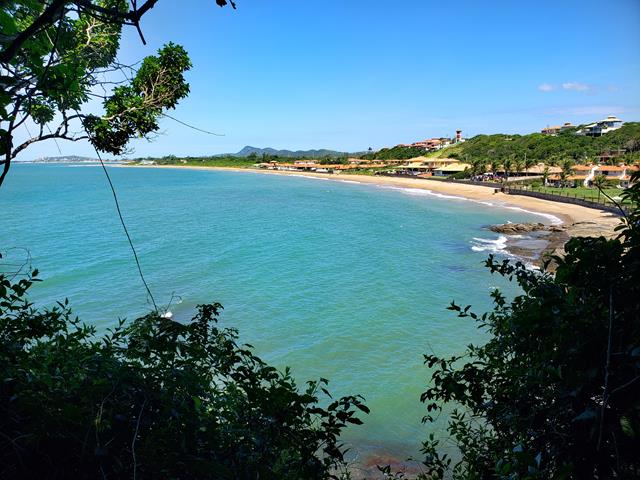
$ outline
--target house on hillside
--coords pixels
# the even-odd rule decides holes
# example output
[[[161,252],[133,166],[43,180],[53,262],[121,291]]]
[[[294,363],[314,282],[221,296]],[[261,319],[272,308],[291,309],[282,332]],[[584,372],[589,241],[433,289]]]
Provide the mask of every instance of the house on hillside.
[[[609,115],[608,117],[604,119],[594,123],[587,125],[581,129],[576,132],[579,135],[595,137],[601,136],[611,131],[616,130],[622,126],[624,122],[620,119],[613,115]]]
[[[546,126],[548,127],[542,129],[541,132],[542,134],[554,136],[558,134],[562,130],[562,126]]]
[[[603,164],[608,164],[617,163],[616,160],[617,158],[622,156],[627,151],[624,149],[620,149],[616,151],[607,151],[603,152],[597,156],[598,163]]]
[[[557,134],[565,131],[572,128],[576,128],[570,123],[572,122],[565,122],[562,126],[556,125],[558,126],[546,126],[548,127],[542,129],[540,133],[547,135],[556,136]]]

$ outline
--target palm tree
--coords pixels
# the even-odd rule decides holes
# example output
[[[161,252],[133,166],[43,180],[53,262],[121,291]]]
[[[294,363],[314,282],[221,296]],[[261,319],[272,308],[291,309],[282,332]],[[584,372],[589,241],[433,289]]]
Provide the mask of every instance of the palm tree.
[[[480,159],[475,161],[474,161],[472,165],[472,174],[475,175],[480,175],[485,173],[486,167],[486,163],[484,160]]]
[[[601,174],[596,176],[595,177],[592,181],[592,185],[596,187],[598,190],[598,202],[600,201],[600,197],[602,192],[602,189],[606,186],[607,180],[607,176]]]
[[[508,181],[510,171],[511,172],[512,171],[513,163],[511,159],[507,158],[503,163],[503,167],[505,172],[505,181]]]
[[[525,154],[524,166],[526,175],[527,173],[528,175],[528,169],[536,165],[536,161],[535,160],[531,158],[527,158]]]
[[[497,160],[493,159],[495,160],[491,160],[490,165],[491,170],[493,177],[494,181],[495,180],[496,174],[500,164]]]
[[[520,176],[524,168],[524,161],[521,159],[517,159],[514,161],[515,173],[519,175],[516,176]]]
[[[571,159],[567,159],[563,161],[562,167],[561,178],[563,186],[565,186],[565,184],[567,177],[571,174],[572,170],[573,163]]]
[[[547,186],[549,174],[549,167],[545,165],[545,167],[542,173],[543,181],[543,186]]]

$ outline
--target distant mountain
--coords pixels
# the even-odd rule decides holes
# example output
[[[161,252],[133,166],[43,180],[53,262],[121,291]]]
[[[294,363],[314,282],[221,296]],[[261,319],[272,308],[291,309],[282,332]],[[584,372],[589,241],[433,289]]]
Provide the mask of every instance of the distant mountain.
[[[86,157],[73,155],[67,156],[45,157],[37,158],[33,160],[16,160],[16,163],[96,163],[100,161],[95,158]],[[105,159],[104,162],[109,163],[116,162],[120,163],[123,161],[110,159]]]
[[[300,150],[296,151],[286,150],[278,150],[271,148],[259,148],[250,146],[246,146],[233,156],[246,157],[254,153],[259,157],[264,154],[282,157],[296,157],[319,158],[328,156],[333,157],[338,157],[347,155],[348,153],[325,149]]]

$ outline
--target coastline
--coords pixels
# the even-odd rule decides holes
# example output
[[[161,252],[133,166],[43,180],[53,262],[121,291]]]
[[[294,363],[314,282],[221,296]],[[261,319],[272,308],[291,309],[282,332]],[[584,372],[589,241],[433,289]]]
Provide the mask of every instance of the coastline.
[[[346,183],[367,184],[395,188],[414,188],[428,191],[440,197],[469,200],[486,205],[520,210],[542,216],[547,219],[541,223],[561,224],[564,229],[560,232],[551,232],[542,239],[548,244],[542,248],[527,248],[507,240],[506,252],[525,259],[538,266],[542,263],[543,257],[552,254],[562,254],[564,243],[573,236],[604,236],[608,238],[615,236],[614,227],[620,223],[619,217],[611,213],[581,206],[522,196],[510,195],[500,192],[496,193],[494,188],[475,185],[466,185],[426,179],[415,179],[403,177],[396,177],[317,173],[309,172],[289,172],[249,168],[173,165],[111,165],[118,168],[140,168],[173,169],[247,172],[268,175],[285,175],[301,177],[319,178]]]

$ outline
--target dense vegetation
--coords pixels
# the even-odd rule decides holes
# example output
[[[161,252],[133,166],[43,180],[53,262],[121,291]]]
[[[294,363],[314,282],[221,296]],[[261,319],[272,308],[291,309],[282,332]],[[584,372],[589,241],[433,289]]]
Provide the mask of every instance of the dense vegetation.
[[[162,157],[154,158],[155,157],[137,158],[133,162],[148,161],[152,161],[159,165],[176,165],[199,166],[226,167],[248,168],[253,166],[261,160],[251,157],[223,156],[188,157],[183,157],[172,155]]]
[[[248,345],[238,345],[236,331],[217,326],[220,304],[200,305],[192,322],[179,323],[153,312],[128,324],[123,322],[103,336],[96,336],[94,328],[80,323],[64,302],[51,309],[35,309],[24,296],[36,278],[36,272],[14,283],[4,275],[0,276],[0,478],[26,479],[39,478],[221,478],[305,479],[326,478],[342,469],[342,452],[337,438],[345,425],[362,423],[355,415],[356,410],[368,411],[357,396],[328,401],[327,408],[318,407],[318,394],[329,395],[325,380],[308,382],[305,391],[299,391],[288,370],[281,374],[254,355]]]
[[[513,160],[522,160],[526,159],[535,163],[544,162],[551,165],[560,164],[566,160],[571,160],[576,163],[587,163],[594,160],[596,156],[606,152],[617,152],[620,148],[627,151],[627,157],[621,160],[630,160],[639,159],[638,153],[640,149],[640,123],[631,122],[625,124],[619,129],[595,138],[575,134],[575,129],[570,129],[555,136],[536,133],[525,135],[507,135],[503,134],[487,135],[478,135],[464,142],[439,151],[435,155],[456,158],[472,163],[483,162],[488,165],[493,161],[503,162],[508,159]]]
[[[426,155],[425,149],[414,147],[394,146],[396,147],[384,148],[376,152],[366,154],[361,156],[362,159],[377,160],[408,159]]]
[[[621,223],[619,239],[575,238],[566,243],[566,257],[554,259],[557,264],[556,276],[530,270],[520,263],[498,262],[490,257],[487,263],[490,271],[517,281],[524,293],[509,302],[497,291],[492,294],[495,306],[493,311],[480,315],[452,303],[450,308],[463,318],[471,318],[482,329],[492,333],[492,339],[484,346],[470,345],[463,355],[447,358],[426,354],[425,363],[432,369],[431,382],[421,399],[427,404],[427,422],[448,403],[455,407],[448,429],[461,453],[461,462],[453,462],[439,450],[439,440],[433,437],[424,443],[428,478],[443,478],[450,468],[454,479],[568,479],[607,478],[636,479],[640,476],[640,308],[640,211],[636,209]],[[640,182],[636,184],[623,195],[637,207],[640,202]]]

